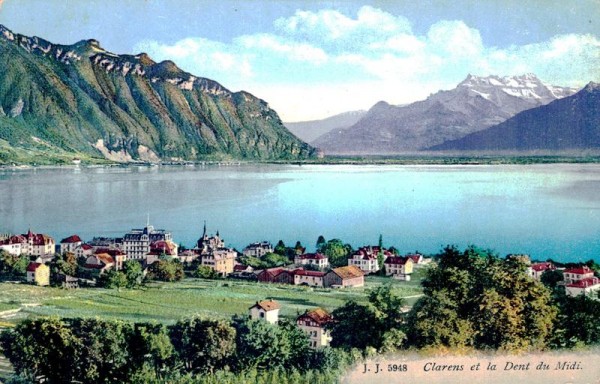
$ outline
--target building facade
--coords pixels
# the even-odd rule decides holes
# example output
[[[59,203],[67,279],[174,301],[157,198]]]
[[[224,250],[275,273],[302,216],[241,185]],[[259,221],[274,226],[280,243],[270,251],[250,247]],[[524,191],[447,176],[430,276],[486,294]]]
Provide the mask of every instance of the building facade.
[[[48,286],[50,283],[50,269],[46,264],[33,262],[28,265],[26,272],[26,278],[27,282],[35,284],[41,286]]]
[[[254,320],[258,320],[265,321],[271,324],[275,324],[278,322],[278,318],[280,307],[279,302],[272,300],[257,301],[256,304],[249,308],[250,315],[250,319]]]
[[[172,241],[172,237],[171,233],[161,229],[156,229],[148,224],[142,229],[133,229],[123,237],[123,250],[127,256],[128,259],[136,259],[138,260],[145,259],[147,254],[151,252],[151,244],[160,241]]]
[[[322,254],[318,253],[304,253],[306,254],[296,255],[294,259],[294,263],[299,266],[304,266],[311,265],[318,268],[322,270],[329,267],[328,257]]]
[[[332,339],[329,331],[326,330],[326,325],[333,320],[330,314],[322,308],[317,308],[306,312],[298,317],[296,321],[297,326],[307,334],[309,338],[310,348],[317,348],[329,346]]]
[[[333,269],[325,274],[324,279],[324,287],[360,287],[364,286],[364,274],[358,267],[354,266],[346,266]]]
[[[259,258],[269,253],[273,253],[274,249],[271,243],[267,241],[261,241],[263,242],[258,242],[250,244],[244,248],[243,252],[242,252],[244,256],[256,257]]]

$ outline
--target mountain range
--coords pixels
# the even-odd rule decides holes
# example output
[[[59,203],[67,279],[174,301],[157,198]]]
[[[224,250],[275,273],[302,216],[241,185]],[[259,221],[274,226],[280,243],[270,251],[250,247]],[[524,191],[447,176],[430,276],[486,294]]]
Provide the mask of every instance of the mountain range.
[[[364,110],[359,110],[357,111],[352,111],[339,114],[324,119],[299,122],[287,122],[283,124],[295,135],[304,141],[309,143],[329,132],[343,130],[355,124],[368,112]]]
[[[482,77],[470,75],[454,89],[441,91],[431,95],[425,100],[402,106],[394,106],[382,101],[373,106],[358,122],[348,128],[327,133],[310,143],[328,154],[389,154],[414,153],[449,141],[458,139],[498,124],[525,110],[541,106],[553,101],[575,93],[577,89],[547,85],[532,74],[527,74],[522,76],[504,77],[494,76]]]
[[[591,82],[579,92],[574,95],[557,100],[543,106],[524,111],[500,124],[485,130],[473,133],[457,140],[449,141],[431,148],[432,150],[469,151],[525,151],[536,152],[600,149],[600,84]]]
[[[264,101],[246,92],[232,92],[215,81],[195,76],[180,69],[172,61],[154,62],[147,54],[129,55],[117,55],[106,50],[95,40],[84,40],[72,45],[55,44],[38,37],[30,37],[14,33],[0,24],[0,150],[0,162],[8,162],[23,151],[38,153],[60,153],[122,161],[130,161],[252,159],[298,159],[313,156],[314,149],[290,133],[284,126],[276,112]]]

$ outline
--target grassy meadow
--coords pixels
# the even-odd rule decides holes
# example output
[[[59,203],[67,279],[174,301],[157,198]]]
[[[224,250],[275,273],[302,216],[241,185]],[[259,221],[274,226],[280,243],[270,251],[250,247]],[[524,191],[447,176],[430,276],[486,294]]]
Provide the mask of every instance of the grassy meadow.
[[[15,323],[24,318],[40,316],[79,317],[92,317],[121,319],[133,321],[154,321],[168,324],[196,314],[217,318],[228,318],[235,314],[246,314],[249,307],[259,300],[271,298],[280,302],[282,307],[280,314],[284,317],[293,318],[307,309],[321,307],[331,311],[350,300],[366,303],[368,290],[382,284],[391,283],[394,289],[401,297],[405,297],[408,305],[412,305],[422,292],[419,284],[423,273],[423,269],[417,269],[411,282],[402,282],[390,278],[369,276],[363,288],[327,289],[288,285],[270,284],[231,280],[219,280],[187,279],[173,283],[152,282],[139,289],[114,290],[95,288],[66,289],[47,287],[40,287],[24,284],[0,283],[0,311],[21,308],[20,312],[15,316],[0,320],[6,323]]]

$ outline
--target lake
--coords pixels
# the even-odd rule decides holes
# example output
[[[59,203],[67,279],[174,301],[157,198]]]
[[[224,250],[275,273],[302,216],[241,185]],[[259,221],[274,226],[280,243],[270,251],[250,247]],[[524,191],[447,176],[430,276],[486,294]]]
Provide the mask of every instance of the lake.
[[[143,228],[149,215],[151,225],[172,231],[175,242],[192,247],[201,234],[204,220],[210,233],[220,232],[227,244],[240,250],[250,242],[268,240],[275,243],[280,239],[292,247],[298,239],[312,252],[318,236],[341,239],[355,246],[376,244],[381,233],[385,246],[395,246],[402,252],[436,253],[446,244],[455,244],[461,247],[471,244],[495,250],[502,255],[509,253],[526,253],[537,259],[551,258],[562,261],[600,260],[600,164],[552,164],[548,165],[467,165],[463,166],[429,165],[404,166],[396,165],[278,165],[118,167],[38,169],[0,169],[0,232],[23,233],[30,227],[35,232],[48,233],[58,241],[74,233],[89,241],[94,236],[121,236],[132,228]]]

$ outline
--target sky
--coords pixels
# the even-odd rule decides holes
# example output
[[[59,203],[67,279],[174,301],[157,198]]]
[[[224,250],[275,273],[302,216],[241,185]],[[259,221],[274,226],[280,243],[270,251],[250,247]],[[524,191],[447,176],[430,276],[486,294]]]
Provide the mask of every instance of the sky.
[[[0,23],[17,33],[42,37],[54,43],[72,44],[80,40],[94,38],[107,50],[118,54],[147,52],[155,61],[172,60],[182,69],[195,75],[215,80],[232,91],[245,90],[265,100],[287,122],[319,119],[343,112],[369,108],[380,100],[393,104],[404,104],[422,99],[439,90],[453,88],[470,74],[508,76],[534,73],[544,82],[555,85],[581,87],[591,81],[600,82],[600,0],[527,0],[477,1],[467,0],[305,1],[283,0],[240,1],[222,0],[0,0]]]

